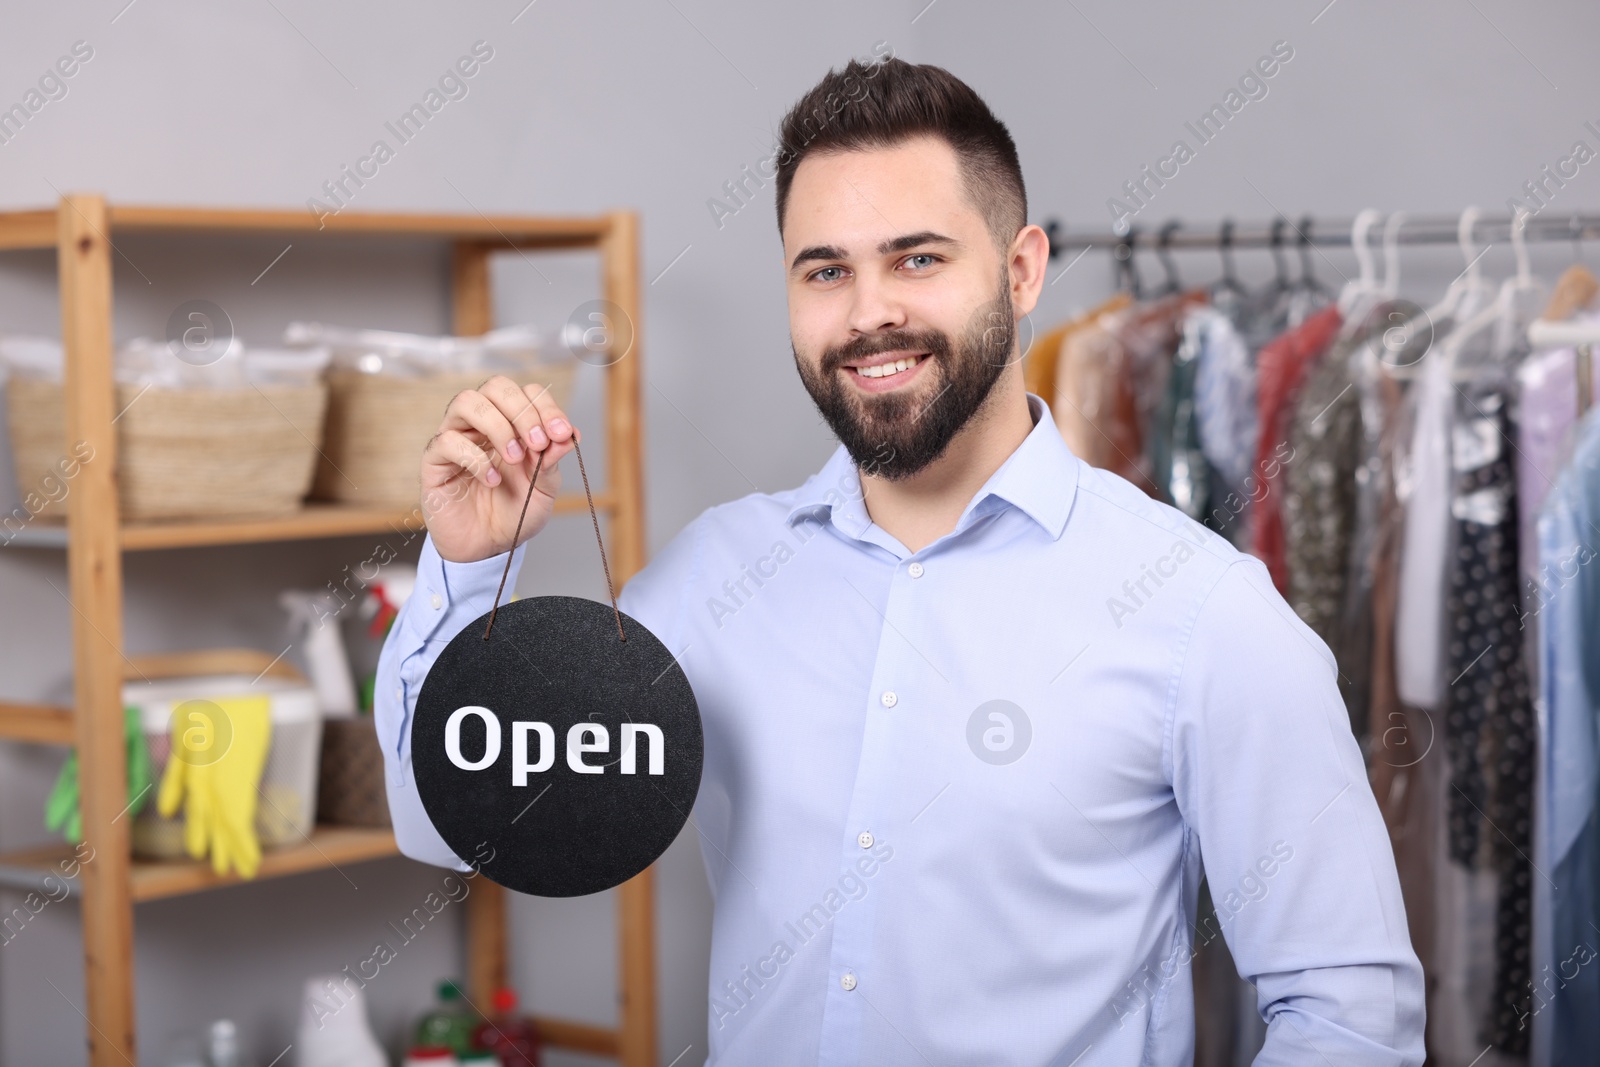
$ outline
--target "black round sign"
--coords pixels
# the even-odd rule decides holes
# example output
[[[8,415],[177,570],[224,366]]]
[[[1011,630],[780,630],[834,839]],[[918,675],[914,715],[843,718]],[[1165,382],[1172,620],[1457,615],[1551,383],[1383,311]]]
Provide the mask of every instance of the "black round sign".
[[[582,598],[544,596],[501,605],[486,641],[487,613],[452,639],[428,672],[418,700],[412,732],[412,768],[422,804],[447,845],[492,880],[518,892],[550,897],[582,896],[619,885],[645,869],[668,848],[688,818],[700,785],[704,742],[697,704],[687,678],[665,645],[640,622],[622,614],[626,642],[621,640],[612,607]]]

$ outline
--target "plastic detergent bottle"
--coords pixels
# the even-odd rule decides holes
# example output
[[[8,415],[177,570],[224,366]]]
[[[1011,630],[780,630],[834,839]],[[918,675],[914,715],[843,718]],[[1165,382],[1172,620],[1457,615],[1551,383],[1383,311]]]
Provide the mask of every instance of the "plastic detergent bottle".
[[[442,981],[438,987],[438,1004],[419,1020],[414,1037],[415,1045],[447,1048],[457,1055],[471,1049],[473,1032],[479,1020],[463,1000],[460,989],[454,981]]]

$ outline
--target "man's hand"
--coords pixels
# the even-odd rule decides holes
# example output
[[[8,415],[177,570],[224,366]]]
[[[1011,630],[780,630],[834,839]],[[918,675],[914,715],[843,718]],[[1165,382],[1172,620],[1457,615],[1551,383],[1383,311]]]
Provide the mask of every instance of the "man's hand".
[[[523,542],[545,527],[560,489],[559,461],[581,438],[543,385],[519,386],[504,375],[492,377],[475,390],[464,390],[452,399],[438,433],[426,444],[421,469],[423,517],[437,552],[445,560],[462,563],[485,559],[516,547],[511,544],[534,471],[539,463],[537,482],[520,535]]]

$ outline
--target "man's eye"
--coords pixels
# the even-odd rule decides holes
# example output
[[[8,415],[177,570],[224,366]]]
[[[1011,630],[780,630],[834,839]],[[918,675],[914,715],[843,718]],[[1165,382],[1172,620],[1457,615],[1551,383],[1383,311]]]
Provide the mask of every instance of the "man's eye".
[[[842,273],[842,268],[838,267],[829,267],[818,270],[813,276],[815,280],[826,282],[837,280]]]
[[[917,267],[924,266],[930,266],[937,262],[937,257],[931,254],[925,253],[922,253],[909,256],[905,262],[909,266]],[[927,262],[920,264],[916,262],[920,260]]]

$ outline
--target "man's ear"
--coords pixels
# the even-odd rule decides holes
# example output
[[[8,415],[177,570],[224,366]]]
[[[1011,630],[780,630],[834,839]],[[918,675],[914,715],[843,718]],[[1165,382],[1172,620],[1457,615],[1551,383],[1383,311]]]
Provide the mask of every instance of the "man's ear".
[[[1043,229],[1036,225],[1027,225],[1021,229],[1012,241],[1008,254],[1008,265],[1011,282],[1011,296],[1019,317],[1032,311],[1036,305],[1043,286],[1049,255],[1049,240]]]

